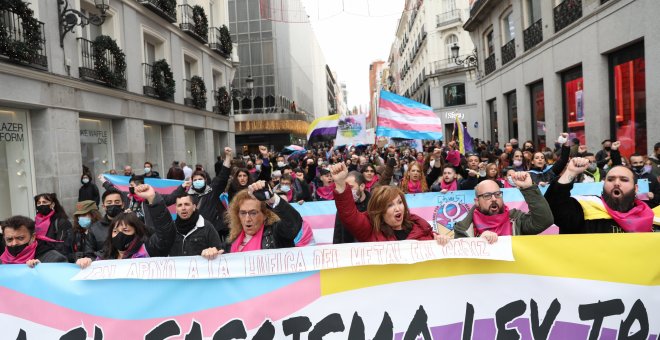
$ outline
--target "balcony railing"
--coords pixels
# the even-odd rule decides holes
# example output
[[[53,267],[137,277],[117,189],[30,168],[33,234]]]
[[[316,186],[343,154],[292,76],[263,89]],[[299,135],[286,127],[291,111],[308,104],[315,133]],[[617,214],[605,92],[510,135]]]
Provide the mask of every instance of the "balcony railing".
[[[139,3],[143,5],[151,10],[169,22],[173,23],[177,21],[176,10],[176,1],[172,0],[135,0]]]
[[[515,44],[515,39],[512,39],[504,45],[501,49],[502,59],[502,65],[505,65],[516,57]]]
[[[159,97],[156,95],[155,88],[153,87],[152,76],[151,78],[152,70],[153,68],[151,64],[145,63],[143,63],[143,77],[144,75],[143,84],[144,84],[143,88],[143,92],[145,95],[157,98]]]
[[[79,48],[81,55],[79,73],[80,77],[89,80],[102,84],[122,89],[126,89],[126,79],[124,74],[122,74],[123,81],[117,84],[112,84],[102,80],[96,72],[94,51],[92,45],[92,41],[84,38],[77,38]],[[115,62],[114,55],[109,50],[105,50],[104,52],[110,72],[114,72]]]
[[[465,10],[456,9],[451,11],[436,15],[436,29],[454,23],[459,23],[463,21],[467,14]]]
[[[221,104],[219,100],[219,91],[215,90],[212,92],[214,100],[213,113],[228,116],[230,111],[231,111],[230,106],[227,112],[222,112]]]
[[[179,13],[180,17],[179,24],[180,28],[186,33],[202,43],[206,44],[208,40],[208,32],[205,28],[197,26],[200,24],[194,22],[193,7],[189,5],[179,5]]]
[[[454,58],[444,59],[435,61],[431,63],[429,68],[430,72],[429,74],[435,74],[449,69],[453,70],[457,67],[467,67],[464,65],[460,65],[456,63]],[[471,55],[461,55],[457,58],[460,60],[464,60]]]
[[[186,106],[195,107],[194,102],[194,100],[192,96],[191,85],[191,81],[188,79],[183,79],[183,83],[185,92],[184,99],[184,103]]]
[[[223,48],[222,43],[221,36],[221,32],[220,28],[215,27],[211,27],[209,30],[209,38],[208,42],[210,48],[225,57],[228,58],[230,57],[230,53]]]
[[[582,17],[582,0],[565,0],[554,8],[554,14],[555,32],[558,32],[564,28],[568,26]]]
[[[12,11],[7,10],[5,11],[0,11],[0,58],[6,58],[13,62],[24,64],[37,68],[47,70],[48,66],[45,44],[46,41],[45,36],[44,23],[38,20],[38,37],[33,40],[28,37],[23,25],[23,21],[19,15]],[[26,48],[31,48],[36,47],[36,51],[26,51]]]
[[[524,50],[526,51],[532,48],[538,44],[543,41],[542,19],[540,19],[523,31],[524,45]]]
[[[491,54],[489,57],[484,60],[484,63],[485,75],[487,75],[495,71],[496,70],[495,55],[496,54]]]

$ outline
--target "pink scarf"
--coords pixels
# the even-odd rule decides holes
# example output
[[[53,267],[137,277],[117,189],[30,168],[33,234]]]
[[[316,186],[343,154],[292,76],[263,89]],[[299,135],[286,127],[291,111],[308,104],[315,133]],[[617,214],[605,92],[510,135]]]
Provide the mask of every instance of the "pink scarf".
[[[440,184],[442,190],[446,189],[448,191],[456,191],[457,189],[457,180],[454,180],[450,183],[446,183],[443,179],[442,181],[441,179]]]
[[[609,207],[601,197],[604,206],[608,213],[617,224],[626,232],[652,232],[653,224],[654,214],[650,207],[639,199],[635,199],[634,204],[636,205],[629,211],[624,213],[613,210]]]
[[[29,245],[25,248],[16,256],[11,255],[5,247],[4,253],[0,257],[0,261],[4,264],[24,264],[28,261],[34,259],[38,242],[36,241]]]
[[[293,194],[293,189],[290,189],[287,193],[286,191],[287,202],[292,202]]]
[[[35,218],[35,234],[41,236],[46,236],[49,229],[51,223],[50,218],[54,215],[55,211],[51,209],[51,211],[48,215],[44,216],[40,214],[37,214]]]
[[[263,235],[264,226],[262,226],[258,232],[245,244],[241,250],[239,250],[239,247],[242,243],[245,238],[245,234],[243,230],[241,232],[235,241],[231,244],[231,253],[250,251],[261,250],[262,239]]]
[[[377,183],[378,183],[379,179],[378,175],[374,175],[374,176],[371,181],[365,183],[365,187],[366,191],[370,192],[372,187]]]
[[[449,151],[447,154],[446,160],[454,166],[456,167],[459,166],[460,162],[460,152],[457,150],[451,150],[453,151]]]
[[[486,231],[490,231],[495,233],[499,236],[512,236],[512,224],[509,218],[509,209],[505,204],[503,213],[489,216],[483,214],[475,207],[473,215],[473,223],[475,231],[475,236],[479,236]]]
[[[407,186],[408,184],[408,191],[407,193],[415,194],[416,193],[422,193],[421,182],[422,181],[417,181],[409,180]]]
[[[509,184],[508,180],[503,178],[499,178],[498,181],[503,184],[503,187],[506,188],[515,188],[515,187]]]
[[[335,188],[335,184],[333,183],[328,186],[319,187],[316,191],[318,196],[326,200],[333,200],[334,196],[333,192]]]
[[[134,200],[135,200],[135,201],[140,203],[144,201],[144,198],[141,198],[141,197],[134,194],[130,194],[130,192],[128,195],[129,199]]]

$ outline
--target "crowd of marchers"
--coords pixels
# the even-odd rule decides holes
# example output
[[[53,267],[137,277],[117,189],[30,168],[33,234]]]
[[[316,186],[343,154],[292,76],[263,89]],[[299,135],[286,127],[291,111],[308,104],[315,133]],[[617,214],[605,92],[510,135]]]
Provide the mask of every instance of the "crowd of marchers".
[[[183,163],[173,162],[166,178],[182,180],[182,184],[169,194],[159,194],[144,178],[161,178],[150,162],[144,162],[144,174],[136,175],[128,164],[122,174],[130,177],[128,191],[122,191],[102,174],[96,177],[83,168],[79,199],[70,218],[54,193],[42,193],[34,197],[35,217],[13,216],[1,221],[0,262],[4,264],[26,264],[30,267],[47,262],[72,262],[84,269],[94,261],[129,258],[200,255],[210,260],[229,253],[310,245],[314,243],[311,228],[293,206],[315,201],[334,201],[337,210],[333,243],[411,240],[435,240],[443,247],[451,238],[482,237],[490,243],[497,242],[498,236],[539,234],[554,224],[561,234],[643,232],[657,231],[660,223],[660,209],[653,210],[660,202],[660,143],[656,143],[652,155],[631,154],[627,159],[620,152],[621,142],[606,140],[595,154],[563,132],[555,141],[554,148],[537,148],[530,140],[520,146],[514,138],[501,149],[499,144],[474,140],[475,152],[461,153],[456,142],[425,141],[419,148],[378,144],[353,147],[333,147],[331,143],[316,143],[308,150],[285,154],[260,146],[257,154],[236,155],[227,146],[215,165],[214,178],[199,164],[194,170]],[[463,220],[455,224],[452,234],[434,230],[428,221],[410,211],[405,195],[436,191],[440,195],[457,190],[475,190],[474,203]],[[527,212],[509,208],[503,201],[503,188],[518,188],[529,208]],[[603,182],[603,192],[597,196],[570,196],[574,183]],[[637,197],[639,179],[648,180],[649,190],[643,200]],[[176,217],[167,209],[175,206]],[[547,187],[544,195],[540,187]]]

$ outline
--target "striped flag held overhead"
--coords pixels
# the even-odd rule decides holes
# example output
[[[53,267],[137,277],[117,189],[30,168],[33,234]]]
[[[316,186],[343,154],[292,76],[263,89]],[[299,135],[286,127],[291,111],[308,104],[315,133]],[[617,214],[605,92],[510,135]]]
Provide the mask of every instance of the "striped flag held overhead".
[[[393,93],[381,90],[380,94],[379,107],[377,115],[377,124],[376,135],[394,138],[438,140],[443,138],[441,119],[434,113],[431,107]]]
[[[318,118],[313,121],[310,125],[308,129],[307,136],[307,142],[311,143],[334,140],[336,137],[340,115],[336,114]]]

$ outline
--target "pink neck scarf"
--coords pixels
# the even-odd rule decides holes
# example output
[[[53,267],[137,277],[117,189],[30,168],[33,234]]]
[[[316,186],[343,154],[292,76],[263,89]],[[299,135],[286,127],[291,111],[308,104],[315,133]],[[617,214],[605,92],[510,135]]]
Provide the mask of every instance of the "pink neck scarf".
[[[601,197],[604,206],[608,213],[617,224],[626,232],[653,232],[653,224],[654,214],[650,207],[640,200],[635,198],[634,206],[630,211],[623,213],[611,209]]]
[[[263,235],[264,226],[262,226],[258,232],[244,245],[242,249],[239,250],[239,248],[245,238],[245,234],[242,230],[237,239],[231,244],[231,253],[251,251],[257,250],[261,250],[262,239]]]
[[[334,196],[333,192],[335,188],[335,184],[333,183],[327,186],[324,186],[317,188],[317,195],[322,198],[326,200],[333,200]]]
[[[38,242],[36,241],[29,245],[25,248],[16,256],[11,255],[5,247],[4,253],[0,257],[0,261],[4,264],[25,264],[29,260],[34,259]]]
[[[144,201],[144,199],[139,196],[138,196],[134,194],[130,194],[129,192],[128,197],[131,199],[136,201],[140,203]]]
[[[486,231],[490,231],[495,233],[499,236],[512,236],[512,224],[509,218],[509,209],[505,204],[503,213],[494,215],[484,215],[475,207],[473,215],[473,223],[475,231],[475,236],[479,236]]]
[[[453,180],[451,183],[447,183],[443,180],[441,180],[440,183],[441,189],[445,189],[449,191],[456,191],[457,189],[457,180]]]
[[[53,210],[47,215],[45,215],[37,214],[35,218],[35,234],[41,236],[46,236],[47,233],[49,229],[51,223],[50,218],[54,215],[55,211]]]
[[[372,187],[379,181],[379,179],[378,175],[374,175],[374,176],[371,181],[365,183],[365,189],[369,192],[370,192]]]
[[[420,193],[422,192],[421,184],[421,181],[417,181],[409,180],[408,183],[408,193],[413,193],[411,194]]]

